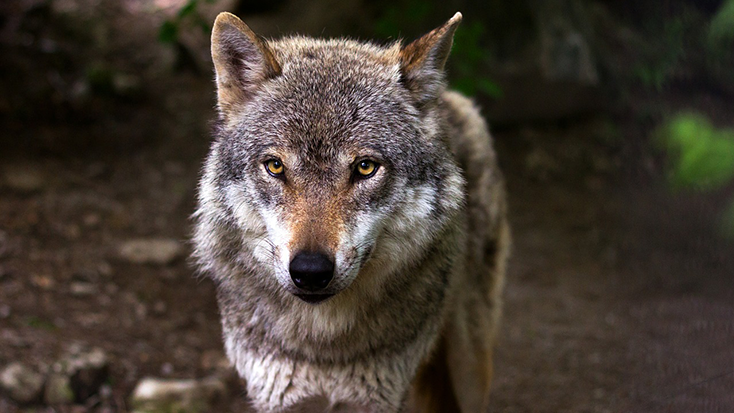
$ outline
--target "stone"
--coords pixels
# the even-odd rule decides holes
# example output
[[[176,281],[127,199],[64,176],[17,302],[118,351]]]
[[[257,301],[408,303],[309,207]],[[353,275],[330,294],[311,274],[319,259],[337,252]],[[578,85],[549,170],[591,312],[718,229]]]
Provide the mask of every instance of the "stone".
[[[19,163],[17,164],[10,164],[5,167],[3,173],[3,180],[5,185],[16,192],[25,193],[35,192],[43,188],[46,183],[45,177],[41,170],[40,166],[32,164]]]
[[[66,378],[73,393],[73,400],[77,402],[81,402],[98,393],[100,387],[107,380],[109,372],[109,359],[106,353],[100,348],[96,348],[88,349],[82,346],[74,346],[71,347],[68,354],[55,363],[52,367],[53,372]]]
[[[183,255],[184,249],[180,242],[172,239],[134,239],[121,244],[119,248],[119,254],[123,259],[136,264],[144,264],[167,265],[172,263]]]
[[[167,362],[162,365],[160,371],[162,375],[166,376],[170,376],[174,371],[174,366],[170,363]]]
[[[112,267],[107,263],[103,261],[96,264],[86,266],[76,269],[72,275],[72,280],[76,281],[96,283],[103,279],[109,279],[112,274]]]
[[[6,345],[17,348],[27,348],[31,345],[28,339],[24,338],[18,334],[15,329],[4,329],[0,331],[0,342]]]
[[[0,388],[14,400],[19,403],[29,403],[39,399],[44,385],[44,376],[31,368],[19,362],[14,362],[5,367],[0,374]]]
[[[55,373],[51,373],[46,381],[43,398],[44,403],[49,404],[68,404],[73,402],[75,398],[74,392],[71,386],[71,382],[69,377],[63,374]]]
[[[94,295],[98,293],[99,289],[95,284],[87,282],[74,282],[70,284],[69,289],[71,295],[79,297],[85,297]]]
[[[158,300],[153,306],[153,313],[157,315],[161,315],[165,314],[167,310],[167,306],[165,302],[161,300]]]
[[[43,290],[49,291],[54,289],[56,285],[56,282],[51,276],[38,274],[33,274],[30,278],[33,285]]]
[[[134,390],[130,401],[133,408],[133,413],[198,413],[209,411],[212,403],[226,396],[227,390],[227,384],[221,379],[215,376],[202,379],[188,379],[182,380],[153,378],[149,377],[141,380]]]
[[[138,97],[142,92],[142,81],[138,76],[124,73],[115,73],[112,77],[112,85],[116,94],[126,97]]]

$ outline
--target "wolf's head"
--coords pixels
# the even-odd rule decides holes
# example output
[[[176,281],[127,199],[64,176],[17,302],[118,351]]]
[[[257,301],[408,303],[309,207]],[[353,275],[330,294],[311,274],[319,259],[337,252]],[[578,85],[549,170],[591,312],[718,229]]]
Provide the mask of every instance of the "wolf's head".
[[[366,290],[378,289],[382,280],[430,252],[428,246],[463,203],[463,178],[451,155],[438,111],[444,86],[443,70],[452,42],[453,34],[462,17],[459,13],[442,26],[410,44],[384,47],[347,40],[317,40],[297,36],[269,42],[258,36],[233,14],[219,14],[212,33],[212,50],[218,92],[219,128],[207,163],[201,187],[197,234],[198,256],[208,255],[206,250],[218,248],[215,234],[240,250],[212,253],[217,259],[246,262],[248,276],[266,284],[279,285],[282,296],[295,296],[314,304],[358,283]]]

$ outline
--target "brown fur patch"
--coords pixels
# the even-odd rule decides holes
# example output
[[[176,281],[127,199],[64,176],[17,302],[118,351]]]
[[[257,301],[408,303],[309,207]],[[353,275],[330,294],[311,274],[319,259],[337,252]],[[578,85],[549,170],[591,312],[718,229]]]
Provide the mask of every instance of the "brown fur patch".
[[[425,35],[409,44],[402,49],[400,53],[401,61],[404,72],[411,72],[418,69],[428,63],[434,65],[435,70],[442,70],[449,55],[454,33],[462,19],[462,14],[457,12],[449,21]]]
[[[293,195],[293,201],[292,208],[289,212],[291,217],[289,229],[292,235],[288,245],[293,255],[298,251],[322,252],[334,258],[339,245],[341,233],[344,229],[341,204],[338,199],[318,201],[304,194]]]

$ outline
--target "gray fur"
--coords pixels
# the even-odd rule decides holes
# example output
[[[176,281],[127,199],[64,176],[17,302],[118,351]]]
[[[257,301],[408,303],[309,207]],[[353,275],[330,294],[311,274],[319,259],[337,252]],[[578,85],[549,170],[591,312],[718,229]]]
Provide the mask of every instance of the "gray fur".
[[[444,89],[443,66],[459,16],[410,45],[383,47],[347,40],[317,40],[298,36],[264,42],[233,15],[223,14],[216,21],[212,40],[219,95],[220,118],[200,184],[194,241],[199,269],[216,281],[227,354],[247,384],[248,395],[258,412],[283,412],[313,406],[318,411],[398,412],[420,403],[421,389],[431,387],[416,377],[440,356],[448,362],[451,376],[443,378],[447,386],[454,388],[462,413],[474,412],[486,406],[492,345],[500,310],[500,294],[509,240],[502,181],[484,121],[469,100]],[[335,258],[337,270],[328,292],[337,295],[317,306],[301,301],[288,277],[287,264],[297,250],[324,250]],[[381,165],[373,178],[357,180],[352,173],[354,162],[366,156]],[[273,156],[283,160],[286,170],[283,180],[267,175],[262,165]],[[447,350],[445,356],[433,351],[442,339]]]

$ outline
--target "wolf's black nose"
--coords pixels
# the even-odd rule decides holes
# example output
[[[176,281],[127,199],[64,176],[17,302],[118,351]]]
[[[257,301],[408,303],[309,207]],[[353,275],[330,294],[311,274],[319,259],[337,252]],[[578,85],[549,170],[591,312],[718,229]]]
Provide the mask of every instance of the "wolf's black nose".
[[[300,289],[311,292],[322,290],[327,287],[333,277],[334,269],[334,264],[330,258],[321,253],[301,252],[294,257],[289,266],[290,275],[295,285]]]

